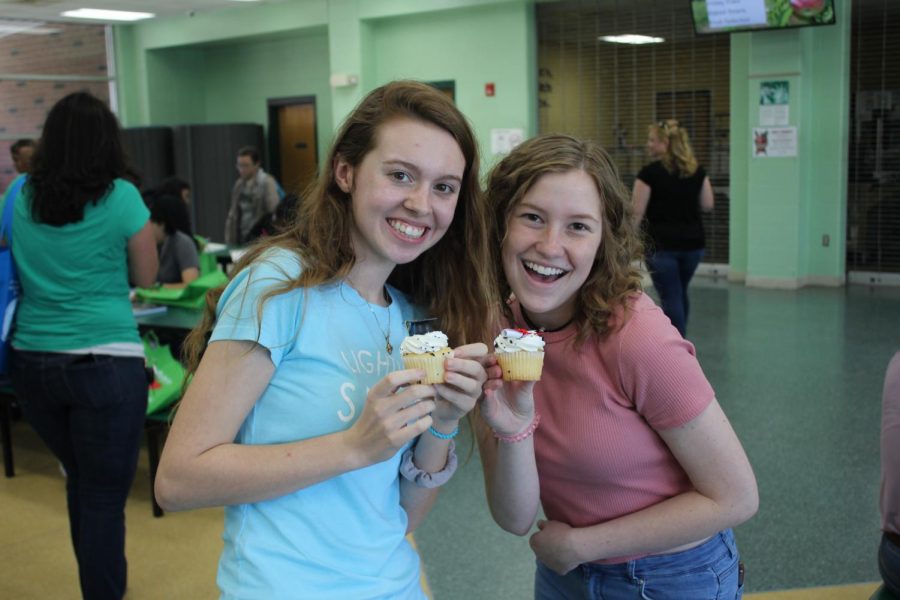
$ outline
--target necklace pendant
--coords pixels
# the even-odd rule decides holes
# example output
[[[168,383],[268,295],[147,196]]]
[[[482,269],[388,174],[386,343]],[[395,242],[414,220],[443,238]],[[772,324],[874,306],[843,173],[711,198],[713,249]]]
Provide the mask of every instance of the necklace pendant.
[[[392,354],[393,348],[393,347],[389,340],[387,339],[385,340],[386,344],[386,350],[389,355]]]

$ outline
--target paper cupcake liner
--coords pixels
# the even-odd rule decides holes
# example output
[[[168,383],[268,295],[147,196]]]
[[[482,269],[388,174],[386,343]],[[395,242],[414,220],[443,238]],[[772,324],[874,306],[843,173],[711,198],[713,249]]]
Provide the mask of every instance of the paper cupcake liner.
[[[542,371],[544,352],[515,352],[511,353],[500,353],[496,355],[503,372],[503,379],[509,381],[536,381],[540,380]]]
[[[410,354],[402,356],[404,364],[407,369],[422,369],[426,374],[425,378],[419,381],[419,383],[428,384],[435,384],[444,383],[444,364],[445,360],[451,351],[448,347],[433,354]]]

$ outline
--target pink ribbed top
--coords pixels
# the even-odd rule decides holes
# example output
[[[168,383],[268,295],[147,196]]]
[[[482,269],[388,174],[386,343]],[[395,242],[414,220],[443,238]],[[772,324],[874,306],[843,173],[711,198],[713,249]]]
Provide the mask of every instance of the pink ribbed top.
[[[881,449],[881,464],[882,476],[880,502],[882,517],[882,529],[900,535],[900,351],[894,355],[888,368],[884,384],[882,410]]]
[[[546,345],[542,378],[535,388],[535,403],[543,419],[534,436],[542,506],[547,517],[579,528],[618,518],[692,489],[692,484],[656,431],[683,425],[702,413],[715,396],[697,361],[693,345],[683,339],[652,300],[642,293],[634,297],[625,326],[602,341],[593,336],[577,349],[573,346],[577,332],[573,326],[543,335]],[[513,311],[519,327],[525,326],[518,303],[513,302]],[[601,562],[615,563],[640,557],[615,557]]]

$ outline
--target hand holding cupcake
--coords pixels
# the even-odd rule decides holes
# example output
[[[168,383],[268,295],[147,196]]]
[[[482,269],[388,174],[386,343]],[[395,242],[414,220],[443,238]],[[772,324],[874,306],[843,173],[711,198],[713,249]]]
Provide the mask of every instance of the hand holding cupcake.
[[[418,383],[431,384],[444,383],[445,360],[453,353],[448,344],[448,336],[440,331],[433,331],[428,333],[408,336],[401,342],[400,353],[406,369],[422,369],[427,375]]]
[[[544,355],[544,341],[536,331],[521,329],[505,329],[495,338],[494,345],[495,354],[502,370],[503,379],[507,381],[540,381]]]

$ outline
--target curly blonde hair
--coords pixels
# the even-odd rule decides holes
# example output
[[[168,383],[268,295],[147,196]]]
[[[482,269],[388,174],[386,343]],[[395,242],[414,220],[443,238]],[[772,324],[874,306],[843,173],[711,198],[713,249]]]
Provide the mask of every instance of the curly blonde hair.
[[[378,130],[392,119],[409,118],[435,125],[446,131],[456,140],[465,159],[465,166],[454,218],[446,233],[435,245],[412,262],[395,268],[388,282],[410,295],[413,301],[440,317],[441,327],[454,345],[487,340],[490,330],[483,317],[497,313],[498,297],[496,283],[488,275],[490,213],[480,189],[478,145],[467,120],[447,97],[431,86],[416,81],[396,81],[377,88],[368,94],[347,118],[338,133],[318,178],[303,197],[291,225],[283,233],[263,239],[249,250],[234,267],[232,278],[273,246],[288,249],[299,255],[302,271],[299,277],[269,291],[262,298],[256,312],[261,316],[263,303],[273,296],[299,288],[307,288],[338,280],[349,273],[356,260],[351,241],[352,198],[336,184],[334,169],[338,157],[355,167],[376,147]],[[184,357],[190,373],[197,367],[215,321],[215,308],[223,289],[208,292],[203,320],[189,335],[185,345]]]
[[[648,126],[648,132],[654,134],[658,139],[667,141],[667,150],[665,155],[660,159],[667,172],[684,177],[690,177],[698,170],[698,162],[694,154],[687,131],[680,126],[678,121],[674,119],[668,119]]]
[[[486,193],[488,203],[494,211],[494,226],[491,244],[494,254],[495,276],[500,283],[501,294],[506,298],[512,291],[502,268],[500,256],[513,210],[541,177],[547,174],[581,170],[594,180],[601,199],[602,221],[602,240],[590,272],[578,295],[574,322],[578,330],[578,339],[581,343],[594,332],[602,337],[611,331],[614,315],[627,307],[629,297],[642,289],[639,261],[643,254],[642,245],[632,222],[629,196],[619,177],[617,169],[606,151],[595,142],[558,134],[547,134],[530,139],[517,147],[490,172]],[[512,318],[508,305],[504,305],[505,317]]]

